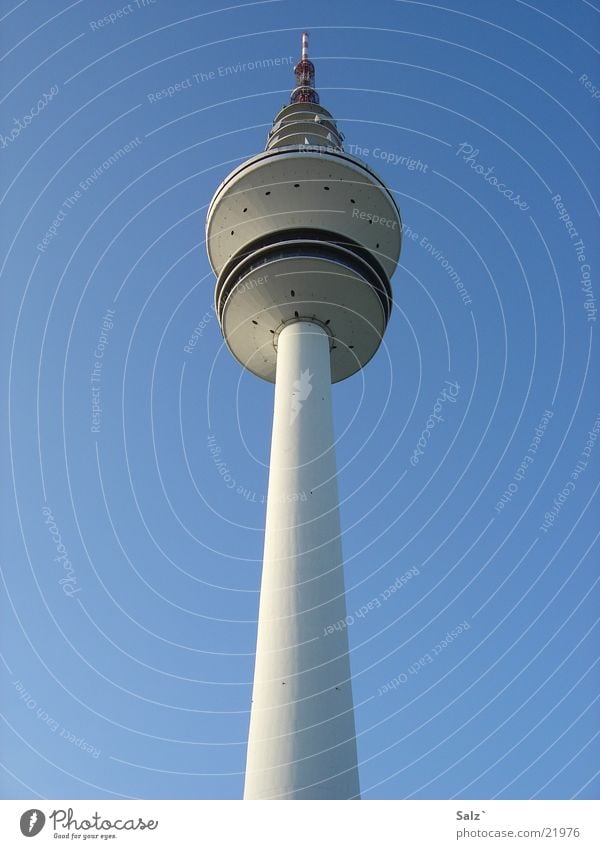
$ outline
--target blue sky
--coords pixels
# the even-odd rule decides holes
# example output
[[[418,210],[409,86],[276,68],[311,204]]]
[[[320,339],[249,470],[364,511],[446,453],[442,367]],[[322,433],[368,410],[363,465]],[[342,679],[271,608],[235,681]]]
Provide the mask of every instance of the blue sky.
[[[273,388],[243,371],[226,351],[211,307],[214,284],[203,241],[205,212],[215,189],[234,166],[263,148],[273,117],[288,98],[302,29],[309,29],[321,101],[337,118],[347,144],[387,181],[402,212],[406,240],[393,284],[395,305],[383,347],[364,371],[333,391],[362,798],[598,798],[598,509],[595,497],[600,459],[596,309],[598,117],[600,108],[599,10],[587,0],[520,2],[301,2],[218,3],[2,0],[0,145],[2,318],[2,548],[1,777],[3,798],[241,798],[251,692]],[[208,447],[216,443],[236,487],[225,486]]]

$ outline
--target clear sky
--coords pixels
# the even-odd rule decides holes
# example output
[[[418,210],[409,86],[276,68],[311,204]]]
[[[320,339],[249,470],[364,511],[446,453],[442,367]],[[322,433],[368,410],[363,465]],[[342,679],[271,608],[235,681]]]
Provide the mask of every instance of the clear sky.
[[[442,2],[283,0],[220,4],[211,0],[53,0],[2,0],[0,154],[2,322],[2,536],[1,785],[5,798],[241,798],[251,694],[273,387],[244,372],[225,349],[212,308],[214,280],[205,252],[203,220],[214,190],[234,166],[263,148],[273,117],[289,97],[302,29],[309,29],[321,101],[337,118],[346,146],[386,179],[402,212],[406,241],[393,283],[395,306],[383,347],[366,369],[333,390],[360,774],[363,798],[598,798],[598,776],[598,466],[600,459],[596,297],[600,297],[597,194],[600,81],[598,0],[446,0]],[[222,476],[208,446],[219,447]]]

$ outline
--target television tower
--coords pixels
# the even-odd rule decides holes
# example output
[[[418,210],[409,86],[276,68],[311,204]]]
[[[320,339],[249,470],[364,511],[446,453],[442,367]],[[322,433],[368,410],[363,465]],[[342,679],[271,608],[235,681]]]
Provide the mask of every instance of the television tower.
[[[359,799],[360,795],[346,619],[346,609],[330,386],[356,373],[375,355],[387,326],[392,304],[391,277],[399,260],[402,224],[394,199],[382,180],[361,160],[343,151],[343,138],[332,115],[318,102],[314,66],[308,57],[308,33],[302,33],[302,55],[295,67],[296,85],[287,104],[275,117],[265,150],[234,169],[217,190],[208,209],[206,235],[209,259],[216,275],[215,308],[226,344],[240,364],[258,377],[276,383],[255,670],[244,793],[244,799]]]

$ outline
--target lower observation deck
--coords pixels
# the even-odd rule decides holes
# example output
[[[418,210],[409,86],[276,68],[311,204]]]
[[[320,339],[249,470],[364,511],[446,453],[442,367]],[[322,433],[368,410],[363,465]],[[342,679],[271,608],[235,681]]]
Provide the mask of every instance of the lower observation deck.
[[[391,291],[386,276],[349,246],[309,238],[287,239],[281,233],[281,242],[249,252],[240,263],[232,263],[219,278],[216,297],[217,311],[224,337],[231,351],[244,367],[261,378],[275,382],[277,339],[282,327],[293,321],[315,321],[326,330],[330,338],[332,383],[343,380],[362,368],[376,352],[386,327],[391,307]]]

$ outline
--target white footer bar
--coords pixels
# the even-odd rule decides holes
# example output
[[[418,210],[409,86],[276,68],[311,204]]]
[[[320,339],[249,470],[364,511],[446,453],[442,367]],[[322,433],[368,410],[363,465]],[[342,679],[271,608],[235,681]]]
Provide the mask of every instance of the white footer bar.
[[[71,844],[162,847],[173,849],[257,846],[266,849],[283,846],[287,849],[321,849],[335,846],[343,849],[389,847],[404,849],[445,849],[449,847],[522,847],[530,849],[541,846],[559,849],[598,849],[600,845],[600,820],[598,803],[591,801],[373,801],[271,802],[134,800],[130,801],[78,800],[72,801],[0,801],[0,844],[4,848]]]

